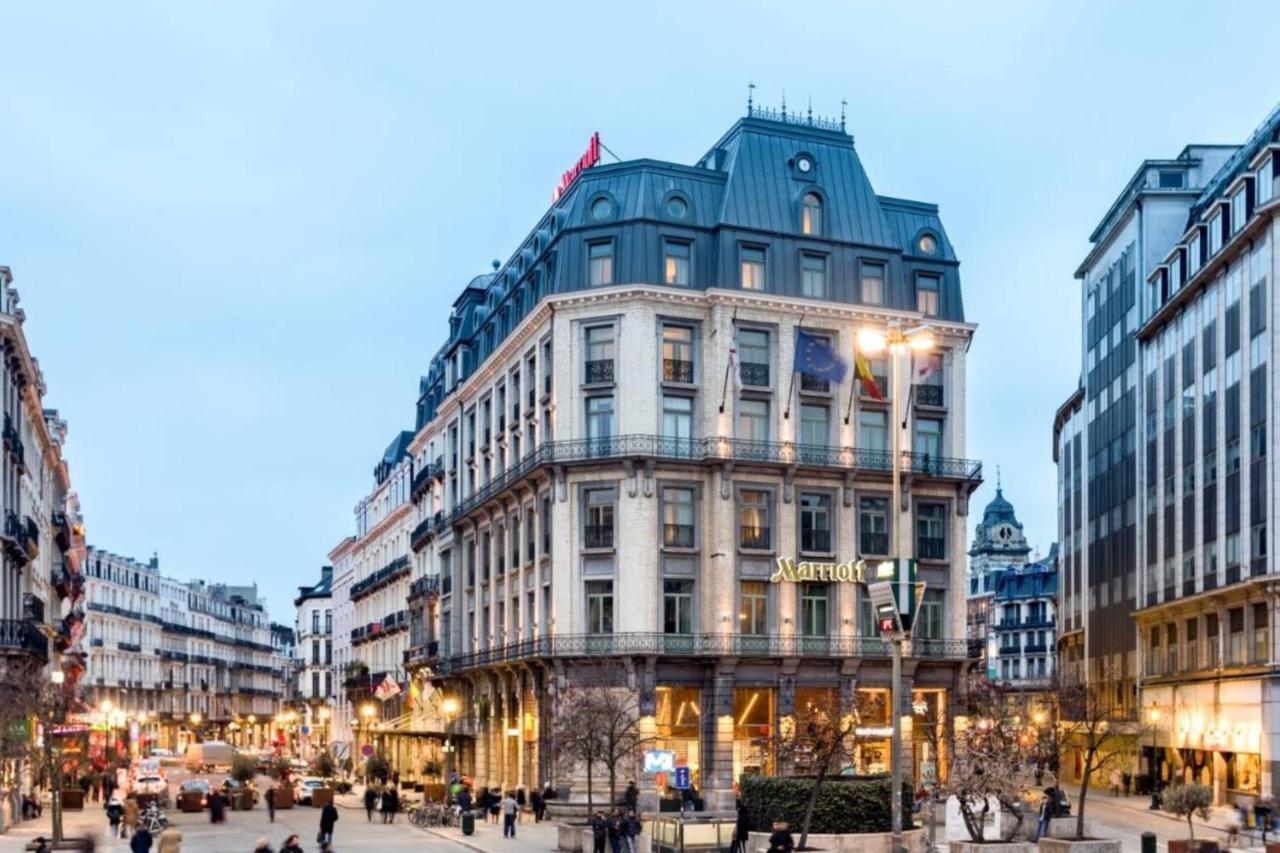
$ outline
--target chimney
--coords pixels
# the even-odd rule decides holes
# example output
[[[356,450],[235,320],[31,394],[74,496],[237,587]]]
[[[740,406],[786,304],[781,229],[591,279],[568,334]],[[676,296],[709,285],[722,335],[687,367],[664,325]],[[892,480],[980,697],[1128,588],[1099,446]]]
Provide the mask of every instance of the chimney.
[[[333,568],[330,564],[325,566],[322,566],[321,573],[321,584],[332,582]]]
[[[153,552],[153,554],[149,561],[148,566],[153,570],[158,571],[159,563],[158,556],[158,552]]]

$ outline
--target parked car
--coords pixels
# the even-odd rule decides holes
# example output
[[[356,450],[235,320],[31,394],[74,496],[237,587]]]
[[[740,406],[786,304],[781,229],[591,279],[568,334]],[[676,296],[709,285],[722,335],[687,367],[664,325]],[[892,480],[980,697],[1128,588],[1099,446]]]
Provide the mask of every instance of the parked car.
[[[324,780],[317,777],[306,777],[296,780],[294,787],[294,792],[295,802],[304,805],[310,805],[312,802],[312,792],[317,789],[326,787]]]
[[[162,807],[168,807],[169,792],[167,783],[160,775],[140,775],[134,780],[132,789],[135,796],[142,795],[154,795],[160,798]]]
[[[181,783],[178,793],[180,798],[185,793],[195,791],[201,793],[201,803],[202,807],[208,806],[208,796],[212,788],[206,779],[190,779]]]

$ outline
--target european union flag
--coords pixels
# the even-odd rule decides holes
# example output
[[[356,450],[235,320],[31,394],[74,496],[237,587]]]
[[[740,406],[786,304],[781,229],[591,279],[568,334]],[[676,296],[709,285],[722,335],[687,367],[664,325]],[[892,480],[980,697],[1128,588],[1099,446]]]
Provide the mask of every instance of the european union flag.
[[[793,367],[795,371],[815,379],[838,383],[842,381],[848,369],[848,363],[840,357],[828,339],[797,329],[794,363]]]

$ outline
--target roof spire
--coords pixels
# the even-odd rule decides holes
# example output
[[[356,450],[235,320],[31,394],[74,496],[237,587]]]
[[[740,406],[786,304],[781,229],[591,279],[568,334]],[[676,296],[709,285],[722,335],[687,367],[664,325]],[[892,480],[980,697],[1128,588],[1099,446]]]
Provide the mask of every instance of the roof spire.
[[[749,81],[748,88],[749,92],[748,97],[747,114],[749,118],[753,114],[753,98],[755,86],[754,82]]]
[[[840,118],[841,132],[845,131],[846,119],[846,114],[847,100],[842,97],[841,104],[841,113]]]
[[[1001,471],[1000,466],[1001,465],[997,464],[997,482],[996,484],[997,492],[1000,492],[1002,488],[1001,483]]]
[[[786,110],[785,89],[782,93],[781,108],[781,112],[784,122],[786,118]]]
[[[810,93],[808,99],[807,116],[809,125],[812,125],[813,118],[812,111],[812,98]]]

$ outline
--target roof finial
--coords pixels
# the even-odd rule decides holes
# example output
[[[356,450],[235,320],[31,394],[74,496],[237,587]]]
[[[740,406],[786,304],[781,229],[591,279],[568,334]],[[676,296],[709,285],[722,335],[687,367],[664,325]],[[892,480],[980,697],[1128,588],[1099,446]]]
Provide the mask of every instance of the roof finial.
[[[1001,465],[997,464],[997,481],[996,486],[998,493],[1001,489],[1001,471],[1000,466]]]
[[[812,98],[810,93],[808,98],[807,117],[809,123],[811,126],[813,122],[812,109]]]
[[[846,114],[847,100],[842,97],[841,104],[841,113],[840,117],[841,127],[841,132],[845,131],[846,119]]]
[[[786,118],[786,108],[785,89],[782,93],[781,108],[781,112],[784,122]]]
[[[755,86],[754,82],[749,81],[748,87],[749,91],[748,98],[748,105],[747,114],[749,118],[752,115],[753,111],[753,97]]]

